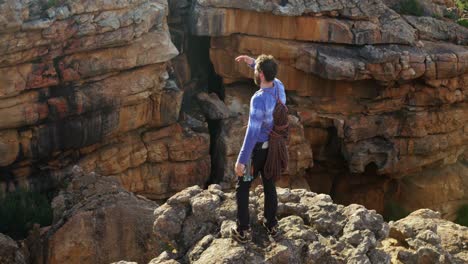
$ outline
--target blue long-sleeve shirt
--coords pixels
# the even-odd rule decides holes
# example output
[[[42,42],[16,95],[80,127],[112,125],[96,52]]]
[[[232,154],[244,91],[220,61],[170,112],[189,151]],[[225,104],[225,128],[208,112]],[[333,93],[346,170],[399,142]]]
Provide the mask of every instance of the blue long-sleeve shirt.
[[[249,160],[254,147],[257,142],[263,142],[268,141],[270,132],[273,126],[273,112],[276,102],[276,96],[279,95],[281,101],[285,104],[286,100],[285,89],[283,83],[279,80],[275,78],[273,82],[273,87],[259,89],[252,97],[250,103],[250,109],[248,125],[243,144],[238,157],[237,162],[245,165]],[[267,90],[275,96],[273,96],[266,91]]]

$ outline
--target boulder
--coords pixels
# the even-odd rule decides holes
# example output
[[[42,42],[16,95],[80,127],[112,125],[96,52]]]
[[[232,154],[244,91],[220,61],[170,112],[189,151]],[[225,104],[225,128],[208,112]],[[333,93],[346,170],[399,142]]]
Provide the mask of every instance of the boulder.
[[[109,263],[123,259],[131,259],[140,263],[147,262],[154,257],[156,246],[155,238],[150,232],[153,219],[152,212],[158,207],[156,203],[147,199],[124,190],[116,180],[109,177],[101,177],[93,173],[86,174],[76,165],[72,170],[68,187],[53,199],[52,204],[54,215],[54,222],[38,243],[42,243],[42,258],[35,258],[33,263]],[[38,257],[41,252],[32,252]]]
[[[17,243],[11,238],[5,235],[0,233],[0,262],[6,264],[24,264],[28,263],[28,260],[20,249]]]
[[[407,217],[390,224],[389,238],[385,239],[382,243],[382,250],[389,253],[392,258],[392,262],[399,263],[461,263],[466,263],[468,259],[466,242],[468,238],[468,228],[440,218],[440,213],[427,209],[421,209],[412,213]]]
[[[197,98],[206,117],[210,120],[217,120],[229,118],[231,114],[226,106],[219,98],[215,93],[212,93],[208,94],[204,92],[197,94]]]

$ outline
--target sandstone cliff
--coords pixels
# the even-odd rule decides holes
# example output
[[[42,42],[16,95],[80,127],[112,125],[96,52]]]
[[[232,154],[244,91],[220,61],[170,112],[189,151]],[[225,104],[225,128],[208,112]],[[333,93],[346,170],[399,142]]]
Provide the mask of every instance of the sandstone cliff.
[[[4,2],[1,9],[0,114],[0,160],[3,190],[11,190],[20,185],[41,190],[53,189],[63,178],[63,170],[76,162],[86,171],[117,178],[126,189],[156,199],[165,198],[187,186],[209,182],[220,183],[227,188],[232,187],[232,169],[243,135],[249,97],[256,89],[243,81],[253,76],[251,70],[232,61],[240,52],[254,56],[263,53],[273,54],[280,62],[279,77],[287,87],[294,135],[290,143],[291,164],[288,177],[283,178],[282,186],[309,186],[319,192],[331,193],[340,202],[359,202],[383,212],[385,200],[394,199],[407,202],[409,192],[416,198],[407,204],[408,209],[430,207],[441,211],[445,217],[453,218],[456,208],[467,201],[465,150],[467,145],[466,110],[467,64],[467,29],[443,19],[400,15],[380,1],[361,1],[354,3],[343,1],[291,1],[280,4],[273,1],[141,1],[118,2],[58,1],[55,6],[39,1]],[[425,201],[424,190],[414,187],[429,176],[432,186],[445,184],[434,201]],[[208,93],[216,93],[219,99],[199,95],[200,87]],[[201,74],[211,65],[209,76]],[[203,48],[203,41],[208,43],[209,53]],[[167,23],[168,9],[172,42]]]
[[[466,244],[443,236],[431,225],[428,232],[419,234],[421,220],[395,222],[393,240],[385,242],[387,225],[377,213],[361,206],[333,204],[330,197],[342,204],[358,203],[382,213],[387,201],[398,201],[410,210],[428,207],[441,212],[442,217],[452,219],[457,208],[468,201],[468,110],[467,103],[468,73],[468,30],[439,15],[454,5],[452,1],[424,1],[426,16],[403,15],[396,12],[395,1],[370,0],[360,1],[330,0],[283,1],[170,0],[76,1],[8,0],[0,2],[0,186],[3,192],[21,187],[48,192],[67,182],[73,165],[78,164],[86,175],[95,172],[91,182],[69,188],[54,200],[55,221],[42,239],[48,243],[33,259],[59,263],[75,258],[87,263],[95,259],[102,263],[124,259],[146,262],[152,256],[148,251],[178,246],[177,261],[219,260],[212,254],[228,243],[223,230],[232,225],[233,195],[219,190],[232,188],[235,179],[232,169],[244,135],[250,97],[257,89],[251,82],[252,72],[247,66],[234,63],[237,54],[257,55],[269,52],[279,61],[279,77],[287,88],[292,134],[289,144],[290,168],[279,184],[286,187],[298,187],[329,195],[319,195],[303,190],[280,190],[290,195],[283,201],[282,226],[289,237],[271,251],[237,248],[227,257],[236,259],[242,253],[249,253],[252,260],[272,259],[270,262],[310,259],[336,261],[351,259],[381,263],[393,258],[403,262],[424,260],[427,256],[447,260],[465,259]],[[158,205],[130,193],[140,194],[151,199],[165,199],[188,186],[218,183],[205,192],[195,186],[170,199],[157,213],[183,223],[171,225],[158,218],[155,226],[167,224],[169,229],[156,232],[162,245],[155,245],[147,229],[149,211]],[[411,215],[465,232],[463,228],[450,225],[435,213],[424,211]],[[196,230],[196,217],[207,217],[214,211],[204,229]],[[117,251],[109,241],[116,241],[115,234],[120,234],[124,242]],[[17,250],[9,239],[5,239],[10,260]],[[77,252],[73,246],[83,239],[90,242]],[[135,229],[121,230],[121,220],[130,223]],[[64,234],[79,232],[83,237],[69,237]],[[183,245],[173,239],[185,235]],[[102,190],[109,201],[98,198]],[[359,231],[353,221],[365,225]],[[265,237],[260,236],[259,245],[264,245]],[[388,249],[383,254],[379,241]],[[354,247],[365,240],[362,247]]]
[[[55,188],[64,178],[64,171],[71,165],[78,164],[87,172],[94,171],[100,175],[113,177],[119,180],[127,190],[156,198],[164,198],[188,186],[204,183],[208,180],[210,159],[207,144],[209,140],[206,131],[195,133],[188,126],[178,122],[183,92],[171,74],[172,68],[167,62],[178,54],[176,47],[172,44],[167,25],[168,3],[164,0],[110,1],[9,1],[0,2],[0,174],[2,190],[11,191],[19,186],[47,192]]]
[[[419,17],[399,14],[387,6],[388,1],[219,1],[198,0],[193,3],[190,24],[193,34],[211,37],[209,53],[214,69],[226,85],[226,99],[237,84],[252,77],[253,73],[247,66],[235,63],[233,59],[239,54],[258,55],[264,53],[275,55],[279,63],[279,77],[285,85],[292,114],[298,118],[307,147],[291,155],[299,160],[315,160],[295,167],[291,176],[303,175],[313,190],[332,194],[341,203],[357,202],[383,212],[387,200],[398,200],[411,210],[427,207],[441,211],[443,216],[453,219],[455,210],[468,200],[466,150],[468,140],[466,92],[468,85],[468,30],[448,19],[425,16]],[[445,10],[454,4],[450,1],[427,1],[428,11]],[[428,189],[420,186],[434,186],[428,199]]]

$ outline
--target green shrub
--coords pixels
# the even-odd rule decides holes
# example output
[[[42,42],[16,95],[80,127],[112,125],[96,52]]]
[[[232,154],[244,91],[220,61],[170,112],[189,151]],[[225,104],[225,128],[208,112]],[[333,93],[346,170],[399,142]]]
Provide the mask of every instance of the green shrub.
[[[468,12],[468,0],[457,0],[455,1],[457,6],[460,10],[467,10]]]
[[[64,4],[65,2],[65,0],[41,0],[40,3],[43,10],[46,10],[53,7],[58,7]]]
[[[468,227],[468,204],[463,204],[457,211],[457,217],[455,221],[455,223]]]
[[[461,19],[457,20],[457,23],[462,26],[465,27],[467,27],[468,29],[468,19]]]
[[[421,16],[425,13],[424,12],[422,5],[417,1],[419,0],[404,0],[399,4],[398,9],[397,11],[402,14],[406,15]]]
[[[444,17],[448,18],[452,20],[454,20],[458,19],[458,15],[456,11],[453,10],[444,14]]]
[[[53,212],[50,203],[46,195],[37,192],[27,191],[23,189],[20,189],[0,196],[0,232],[10,236],[15,239],[21,239],[27,236],[34,223],[38,223],[42,226],[46,226],[52,224]]]
[[[385,205],[383,216],[386,221],[396,221],[405,217],[409,215],[410,212],[394,201],[388,201]]]
[[[48,0],[47,5],[49,8],[53,7],[57,7],[59,4],[59,0]]]

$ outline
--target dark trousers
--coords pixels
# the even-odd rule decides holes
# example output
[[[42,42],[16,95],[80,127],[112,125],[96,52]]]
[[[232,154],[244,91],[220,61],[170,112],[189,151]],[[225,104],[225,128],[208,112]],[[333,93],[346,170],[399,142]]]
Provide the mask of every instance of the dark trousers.
[[[255,180],[259,173],[261,174],[264,190],[264,216],[267,222],[266,223],[268,227],[272,227],[277,224],[276,215],[278,203],[276,189],[274,180],[272,178],[268,179],[265,177],[263,168],[267,157],[268,149],[262,149],[262,143],[257,143],[254,148],[252,154],[252,158],[253,176]],[[242,177],[238,177],[238,181],[236,187],[237,213],[237,224],[239,230],[245,230],[249,229],[249,192],[252,181],[244,182]]]

